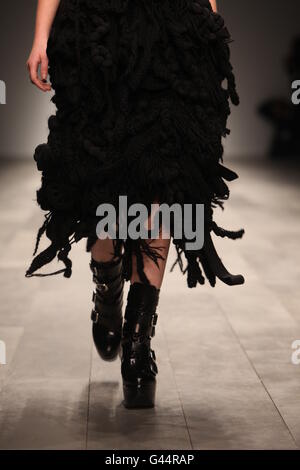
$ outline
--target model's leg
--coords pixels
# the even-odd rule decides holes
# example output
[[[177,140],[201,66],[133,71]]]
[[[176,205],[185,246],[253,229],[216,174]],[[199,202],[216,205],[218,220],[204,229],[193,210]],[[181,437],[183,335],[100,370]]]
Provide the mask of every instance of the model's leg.
[[[144,271],[151,285],[157,287],[155,288],[160,289],[162,284],[168,255],[170,244],[170,239],[164,239],[160,238],[146,241],[150,244],[151,248],[160,248],[159,253],[162,258],[157,259],[158,265],[152,260],[146,256],[143,257],[144,265]],[[135,255],[133,255],[132,264],[132,269],[131,284],[137,282],[141,283],[142,282],[138,274],[137,269],[137,263]]]
[[[113,241],[108,238],[103,240],[98,240],[93,246],[91,250],[92,257],[90,265],[93,275],[93,280],[96,286],[93,295],[94,306],[91,317],[93,322],[93,336],[95,345],[101,358],[109,361],[115,359],[118,354],[121,342],[123,317],[122,316],[123,294],[124,281],[122,274],[122,264],[121,259],[114,258]]]
[[[113,243],[112,239],[108,238],[102,240],[98,239],[96,242],[92,247],[91,251],[92,259],[98,262],[108,262],[113,260],[114,252],[113,247]]]
[[[155,286],[158,289],[160,289],[162,284],[169,250],[170,244],[170,236],[161,226],[158,238],[146,240],[152,249],[159,248],[158,252],[162,258],[158,258],[158,265],[151,260],[148,256],[144,255],[143,257],[144,267],[144,271],[151,285]],[[137,262],[136,257],[137,256],[133,255],[132,260],[132,269],[131,284],[137,282],[141,283],[142,282],[138,274],[137,269]],[[159,204],[156,200],[153,204],[157,204],[153,208],[152,213],[149,217],[147,221],[147,230],[152,230],[154,218],[159,208]]]
[[[158,304],[160,291],[163,279],[170,243],[170,238],[165,239],[165,234],[161,231],[158,239],[147,240],[152,248],[160,248],[159,253],[163,259],[158,259],[158,266],[148,257],[144,255],[144,271],[150,283],[150,284],[142,283],[137,272],[137,265],[135,256],[133,256],[132,263],[132,272],[131,283],[127,299],[127,304],[125,312],[125,321],[123,329],[122,350],[122,362],[121,369],[123,380],[124,404],[126,408],[138,408],[153,407],[155,403],[156,377],[158,371],[156,363],[155,353],[151,348],[151,338],[154,336],[157,319],[156,309]],[[151,218],[148,221],[148,229],[151,228]]]

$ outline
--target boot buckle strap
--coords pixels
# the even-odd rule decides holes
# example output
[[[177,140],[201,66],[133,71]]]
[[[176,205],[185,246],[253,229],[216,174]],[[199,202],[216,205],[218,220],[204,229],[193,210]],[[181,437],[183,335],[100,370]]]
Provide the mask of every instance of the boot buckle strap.
[[[122,278],[122,265],[121,260],[119,263],[115,264],[112,266],[106,266],[106,263],[103,263],[103,266],[97,266],[90,262],[90,268],[94,276],[100,278],[103,276],[108,276],[113,278],[121,276]]]
[[[154,316],[153,314],[151,318],[150,329],[150,336],[153,337],[155,336],[155,327],[157,323],[158,317],[157,313],[156,315],[155,313]]]
[[[106,293],[109,289],[108,285],[104,283],[100,283],[102,284],[97,284],[97,290],[101,293]]]
[[[156,356],[155,351],[151,349],[150,352],[150,358],[154,360],[155,362],[156,360]]]
[[[93,266],[91,263],[90,266],[92,272],[94,276],[98,276],[99,272],[96,266]]]
[[[92,302],[95,303],[97,299],[98,301],[97,297],[100,295],[98,294],[102,294],[96,289],[94,291],[93,289],[92,298]],[[100,300],[102,299],[98,299]]]
[[[143,335],[145,334],[149,336],[147,337],[154,337],[155,333],[155,325],[154,327],[151,323],[145,333],[141,334]],[[141,328],[141,324],[137,322],[135,325],[134,334],[135,335],[138,337],[140,333]]]
[[[93,278],[93,280],[96,285],[97,290],[102,294],[106,293],[109,289],[108,285],[105,283],[99,283],[99,281],[95,275]]]
[[[155,335],[155,327],[157,323],[158,317],[158,315],[157,314],[153,314],[150,318],[150,323],[148,327],[146,327],[146,333],[143,333],[150,337],[154,337]],[[141,330],[143,327],[139,321],[135,323],[134,333],[135,335],[139,335]]]
[[[100,315],[99,316],[99,312],[97,312],[94,308],[91,313],[91,319],[93,322],[94,323],[98,323]]]

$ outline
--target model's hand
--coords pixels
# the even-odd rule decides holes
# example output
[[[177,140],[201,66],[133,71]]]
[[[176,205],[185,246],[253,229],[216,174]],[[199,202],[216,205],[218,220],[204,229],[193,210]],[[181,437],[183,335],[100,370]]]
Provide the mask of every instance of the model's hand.
[[[50,91],[51,87],[49,83],[47,83],[48,69],[48,59],[46,51],[47,44],[39,44],[33,46],[32,50],[26,64],[28,69],[31,82],[41,90],[45,92]]]

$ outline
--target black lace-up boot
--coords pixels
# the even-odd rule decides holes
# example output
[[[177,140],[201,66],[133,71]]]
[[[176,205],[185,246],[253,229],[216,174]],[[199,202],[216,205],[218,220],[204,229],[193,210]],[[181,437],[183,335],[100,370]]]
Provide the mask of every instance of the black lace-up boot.
[[[124,281],[122,275],[122,260],[107,262],[98,262],[91,260],[90,265],[93,275],[93,280],[96,286],[93,296],[94,307],[92,311],[91,318],[93,322],[93,339],[98,352],[101,358],[107,361],[115,360],[119,352],[122,334],[122,316],[123,294]]]
[[[157,367],[155,353],[150,347],[151,339],[155,333],[155,327],[157,320],[156,310],[158,303],[160,290],[153,286],[140,283],[133,283],[130,287],[127,300],[127,304],[125,312],[125,322],[123,327],[122,350],[122,358],[121,371],[123,380],[124,406],[127,408],[149,408],[154,407],[155,399]]]

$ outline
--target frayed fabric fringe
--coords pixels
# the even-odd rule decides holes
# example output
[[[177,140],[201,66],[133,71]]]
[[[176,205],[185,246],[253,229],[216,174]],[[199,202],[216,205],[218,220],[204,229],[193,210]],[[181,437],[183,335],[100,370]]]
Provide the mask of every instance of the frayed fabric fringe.
[[[230,113],[230,102],[237,106],[239,102],[234,75],[230,60],[230,36],[221,16],[212,11],[209,0],[65,0],[61,0],[51,31],[47,49],[50,79],[55,93],[52,100],[58,110],[49,119],[49,134],[47,143],[37,146],[34,157],[38,169],[42,174],[42,184],[37,193],[37,201],[42,210],[46,211],[45,221],[38,233],[33,261],[25,276],[40,275],[38,271],[56,258],[66,266],[49,275],[63,273],[68,279],[73,271],[69,255],[73,243],[86,237],[88,252],[96,239],[96,208],[104,202],[117,206],[119,195],[126,195],[129,203],[149,204],[154,200],[171,205],[189,203],[205,205],[205,237],[203,249],[196,251],[185,250],[185,240],[172,239],[178,253],[175,263],[186,276],[189,288],[204,283],[206,277],[213,287],[217,277],[230,286],[245,282],[241,275],[232,275],[225,268],[214,247],[211,234],[235,240],[242,237],[244,230],[234,232],[218,227],[213,218],[213,210],[229,198],[228,182],[235,180],[239,175],[222,165],[223,153],[222,138],[228,136],[227,119]],[[161,254],[144,240],[114,240],[115,257],[123,257],[124,279],[129,280],[132,272],[132,255],[136,256],[138,272],[142,281],[148,283],[144,270],[144,256],[149,256],[156,264]],[[45,234],[52,244],[36,256],[41,239]]]

